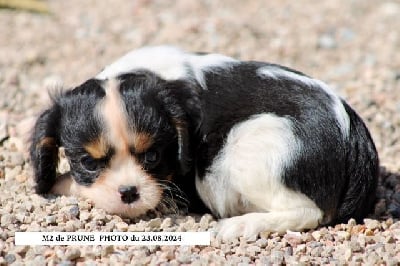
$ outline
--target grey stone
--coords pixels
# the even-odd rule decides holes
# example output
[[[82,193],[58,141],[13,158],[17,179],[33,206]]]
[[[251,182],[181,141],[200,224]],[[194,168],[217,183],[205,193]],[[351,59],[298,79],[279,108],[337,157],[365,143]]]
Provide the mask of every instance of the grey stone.
[[[69,210],[69,214],[73,217],[78,217],[80,213],[80,210],[78,205],[76,205],[72,206]]]
[[[70,248],[68,249],[67,249],[64,255],[65,260],[69,260],[71,261],[76,259],[80,257],[81,255],[81,251],[77,248]]]
[[[337,48],[337,42],[333,35],[331,34],[326,33],[326,34],[321,35],[319,39],[318,40],[318,47],[324,49],[332,49]]]
[[[14,254],[10,253],[8,255],[7,253],[4,257],[5,261],[9,264],[10,264],[16,261],[16,258]]]

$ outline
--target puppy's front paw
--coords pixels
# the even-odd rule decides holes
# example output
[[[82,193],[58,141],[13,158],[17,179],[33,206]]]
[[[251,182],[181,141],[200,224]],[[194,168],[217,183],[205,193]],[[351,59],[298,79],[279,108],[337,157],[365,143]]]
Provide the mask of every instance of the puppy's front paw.
[[[57,178],[56,182],[52,188],[50,192],[59,195],[63,195],[68,196],[73,195],[77,196],[76,190],[76,184],[69,172],[64,174],[63,174]]]
[[[237,238],[242,237],[248,241],[255,241],[257,238],[260,231],[263,231],[263,226],[259,224],[259,220],[249,219],[246,214],[242,216],[238,216],[221,220],[217,226],[217,238],[225,242],[230,242]]]

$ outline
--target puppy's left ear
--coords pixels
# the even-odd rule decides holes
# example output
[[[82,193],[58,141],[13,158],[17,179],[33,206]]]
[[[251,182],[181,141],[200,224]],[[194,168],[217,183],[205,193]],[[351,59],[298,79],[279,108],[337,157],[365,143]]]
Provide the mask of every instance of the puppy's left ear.
[[[55,103],[53,107],[43,112],[38,119],[35,125],[31,141],[30,155],[34,170],[36,185],[35,189],[38,194],[44,194],[49,192],[55,183],[56,179],[56,171],[58,163],[58,151],[60,144],[59,134],[60,116],[59,105],[58,107]]]
[[[173,124],[176,130],[178,141],[178,159],[180,164],[181,174],[186,174],[191,169],[192,161],[192,154],[191,139],[193,135],[199,128],[202,120],[202,113],[199,89],[194,85],[185,81],[177,80],[175,81],[168,81],[164,89],[159,92],[158,96],[170,118],[171,123]]]

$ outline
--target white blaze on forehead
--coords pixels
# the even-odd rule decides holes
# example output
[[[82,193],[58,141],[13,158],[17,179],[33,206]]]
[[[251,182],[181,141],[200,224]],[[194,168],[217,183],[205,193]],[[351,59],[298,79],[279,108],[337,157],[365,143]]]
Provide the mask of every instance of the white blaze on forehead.
[[[104,120],[109,141],[115,146],[117,150],[122,150],[128,148],[129,138],[128,123],[125,105],[121,97],[119,90],[119,81],[112,79],[106,82],[104,87],[106,92],[106,95],[102,102],[100,103],[98,112]]]
[[[144,152],[153,144],[154,140],[152,134],[148,132],[141,131],[133,126],[129,125],[129,119],[125,103],[121,97],[119,88],[120,84],[118,80],[112,79],[105,82],[104,88],[106,92],[106,96],[104,98],[99,104],[97,108],[97,112],[104,122],[106,133],[107,142],[115,148],[117,152],[121,152],[129,155],[129,150],[132,146],[136,152],[140,153]]]

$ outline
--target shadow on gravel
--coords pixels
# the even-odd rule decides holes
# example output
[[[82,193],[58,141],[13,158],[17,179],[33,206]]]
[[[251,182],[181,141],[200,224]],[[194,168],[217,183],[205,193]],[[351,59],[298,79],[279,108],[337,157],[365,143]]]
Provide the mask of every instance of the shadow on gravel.
[[[387,170],[383,167],[380,167],[380,174],[376,194],[377,200],[375,204],[374,211],[371,215],[371,219],[372,218],[380,220],[384,220],[389,218],[398,219],[400,218],[400,173],[394,173]]]

